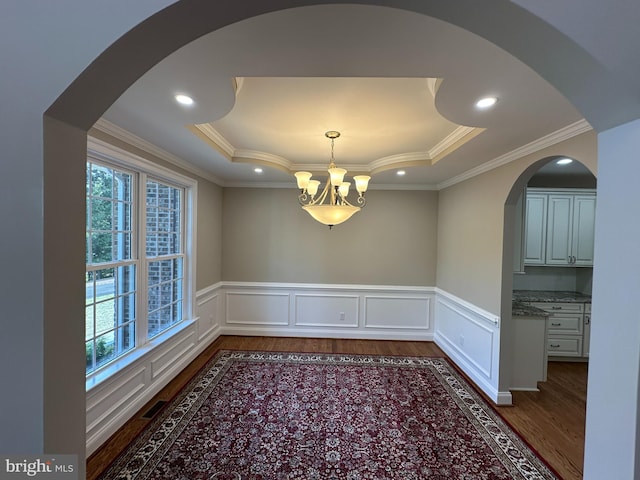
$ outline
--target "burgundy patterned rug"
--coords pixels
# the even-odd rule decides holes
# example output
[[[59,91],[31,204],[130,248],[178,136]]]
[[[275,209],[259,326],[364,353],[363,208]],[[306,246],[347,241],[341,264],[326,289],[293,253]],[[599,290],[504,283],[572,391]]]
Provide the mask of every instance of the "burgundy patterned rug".
[[[120,456],[100,478],[104,479],[247,480],[333,480],[502,479],[545,480],[558,478],[444,359],[423,357],[394,357],[355,355],[220,351],[173,401],[166,407],[135,442]]]

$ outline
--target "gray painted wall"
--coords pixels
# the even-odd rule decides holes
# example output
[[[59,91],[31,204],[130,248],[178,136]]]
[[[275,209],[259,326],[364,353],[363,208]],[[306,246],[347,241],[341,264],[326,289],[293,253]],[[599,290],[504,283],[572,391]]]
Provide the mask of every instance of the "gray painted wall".
[[[495,314],[501,314],[503,247],[503,242],[505,203],[516,181],[521,181],[516,190],[521,191],[528,178],[519,178],[531,166],[542,159],[554,156],[566,156],[579,160],[595,174],[597,165],[596,133],[588,132],[547,148],[443,190],[439,192],[438,231],[438,257],[437,286]],[[507,228],[515,230],[512,222]]]
[[[367,191],[367,206],[345,223],[335,226],[332,230],[314,220],[298,205],[296,189],[263,189],[225,188],[223,196],[223,247],[222,276],[225,281],[274,282],[432,286],[436,282],[437,191]]]

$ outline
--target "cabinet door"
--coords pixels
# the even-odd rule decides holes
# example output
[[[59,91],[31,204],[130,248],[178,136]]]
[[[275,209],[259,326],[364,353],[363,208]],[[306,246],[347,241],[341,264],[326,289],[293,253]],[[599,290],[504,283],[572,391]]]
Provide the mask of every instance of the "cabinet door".
[[[549,195],[548,200],[548,209],[547,230],[546,259],[545,263],[548,265],[569,265],[571,253],[573,221],[572,215],[573,211],[573,195]]]
[[[572,234],[572,246],[571,253],[574,257],[574,265],[581,266],[593,266],[594,238],[595,217],[596,205],[596,199],[595,195],[576,195],[574,198]]]
[[[525,265],[543,265],[545,261],[546,230],[547,220],[547,195],[527,193],[526,198],[525,238],[524,245],[524,261]]]

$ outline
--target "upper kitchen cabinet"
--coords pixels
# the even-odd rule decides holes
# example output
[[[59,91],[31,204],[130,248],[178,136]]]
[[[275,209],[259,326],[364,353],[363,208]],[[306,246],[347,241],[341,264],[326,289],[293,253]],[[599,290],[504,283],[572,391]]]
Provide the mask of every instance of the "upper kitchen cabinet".
[[[536,193],[528,189],[526,195],[524,247],[524,265],[544,265],[546,252],[547,210],[548,195],[544,193]]]
[[[577,266],[593,266],[594,237],[596,194],[594,190],[555,190],[531,188],[527,190],[525,225],[525,249],[524,261],[526,265]]]

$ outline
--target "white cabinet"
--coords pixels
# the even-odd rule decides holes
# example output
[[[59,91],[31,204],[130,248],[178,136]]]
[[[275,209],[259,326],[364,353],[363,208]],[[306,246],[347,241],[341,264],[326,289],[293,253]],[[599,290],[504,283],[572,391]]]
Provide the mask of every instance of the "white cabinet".
[[[524,261],[525,265],[545,265],[546,238],[547,214],[547,207],[548,195],[535,193],[527,191],[526,197],[525,230],[524,253]]]
[[[595,191],[587,190],[580,190],[572,193],[568,190],[562,191],[539,189],[529,189],[527,193],[526,206],[525,248],[524,261],[526,265],[579,266],[593,266],[593,261],[596,196]]]
[[[547,352],[546,348],[547,336],[547,323],[545,317],[523,316],[513,316],[514,326],[514,340],[513,347],[514,355],[512,365],[512,374],[510,390],[538,391],[537,383],[547,381]]]
[[[547,240],[545,264],[556,265],[593,266],[595,213],[596,198],[594,194],[572,195],[564,194],[548,194]]]
[[[547,329],[547,352],[549,357],[581,357],[588,356],[588,344],[589,338],[588,333],[585,337],[585,332],[590,325],[590,304],[567,302],[559,302],[555,303],[547,302],[536,302],[531,304],[549,313]],[[588,307],[589,312],[588,317],[584,314]],[[585,353],[585,343],[587,348]]]

